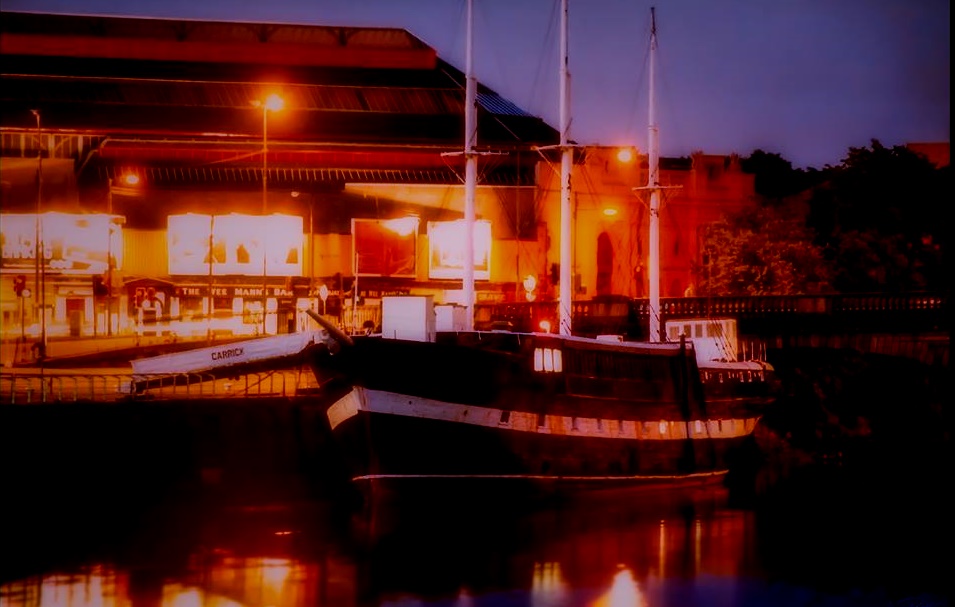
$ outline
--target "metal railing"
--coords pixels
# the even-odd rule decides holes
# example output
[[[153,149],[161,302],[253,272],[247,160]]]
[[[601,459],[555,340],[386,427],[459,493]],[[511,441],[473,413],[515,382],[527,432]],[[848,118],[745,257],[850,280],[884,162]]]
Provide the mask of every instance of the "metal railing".
[[[319,387],[313,373],[303,368],[244,374],[233,378],[216,378],[201,373],[149,375],[142,374],[86,371],[4,371],[0,377],[0,404],[31,404],[77,402],[121,402],[142,400],[175,399],[292,397],[315,391]]]
[[[884,327],[889,322],[894,331],[933,330],[948,330],[948,293],[909,293],[905,294],[842,294],[774,296],[684,297],[660,298],[660,321],[713,317],[732,317],[738,320],[742,330],[793,325],[828,328],[863,327]],[[649,301],[644,298],[632,299],[620,296],[610,296],[604,299],[580,300],[573,302],[572,310],[574,327],[584,333],[643,331],[650,314]],[[539,330],[541,321],[549,321],[553,327],[557,316],[556,303],[551,301],[536,302],[480,303],[475,306],[475,324],[490,325],[495,322],[505,322],[518,331]]]

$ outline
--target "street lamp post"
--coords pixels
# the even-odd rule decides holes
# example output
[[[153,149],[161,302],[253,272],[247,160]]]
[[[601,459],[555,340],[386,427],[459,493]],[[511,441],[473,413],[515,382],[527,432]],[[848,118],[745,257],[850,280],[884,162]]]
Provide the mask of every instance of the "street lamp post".
[[[113,244],[114,236],[120,231],[116,227],[125,223],[125,218],[121,217],[117,219],[114,215],[114,195],[118,193],[122,196],[137,196],[141,193],[136,189],[140,182],[139,175],[133,172],[126,172],[120,176],[107,177],[107,206],[106,210],[108,231],[107,238],[107,267],[105,279],[106,293],[106,316],[107,336],[111,336],[113,332],[112,302],[114,298],[113,291],[116,274],[118,267],[116,251]],[[119,252],[122,253],[123,242],[120,238]],[[117,317],[117,332],[120,325],[118,312]]]
[[[210,213],[210,220],[208,246],[208,254],[209,258],[208,265],[208,295],[206,315],[207,325],[207,340],[211,345],[213,333],[212,326],[212,321],[215,310],[214,299],[214,275],[213,271],[214,263],[214,248],[215,242],[214,238],[215,230],[215,215]]]
[[[40,338],[37,344],[37,358],[41,361],[45,360],[47,347],[45,296],[45,281],[44,248],[42,240],[41,214],[42,204],[42,151],[43,147],[42,142],[41,117],[39,110],[30,110],[36,119],[37,137],[37,184],[35,218],[35,285],[39,295],[38,299],[40,311],[40,325],[41,329]]]
[[[113,209],[113,201],[112,180],[108,178],[107,215],[108,238],[107,241],[107,262],[106,285],[106,315],[107,337],[112,337],[112,297],[113,275],[114,268],[112,247],[113,233],[113,223],[112,219]]]
[[[267,214],[268,186],[268,114],[270,110],[275,111],[281,110],[284,105],[283,99],[274,93],[262,100],[253,103],[262,109],[262,133],[263,137],[262,150],[262,215],[264,219]],[[267,283],[268,243],[268,226],[263,224],[262,229],[263,264],[262,313],[262,334],[266,335],[266,326],[268,295]]]

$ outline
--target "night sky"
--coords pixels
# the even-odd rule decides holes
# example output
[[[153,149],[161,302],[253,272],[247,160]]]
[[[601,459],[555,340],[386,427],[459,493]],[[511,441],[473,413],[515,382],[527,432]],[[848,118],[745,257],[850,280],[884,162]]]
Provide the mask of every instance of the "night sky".
[[[570,0],[571,139],[584,144],[633,145],[646,150],[650,6],[656,6],[659,46],[656,93],[661,154],[681,157],[697,150],[714,154],[748,154],[757,149],[780,154],[799,168],[839,164],[850,147],[868,146],[873,138],[888,146],[950,140],[950,11],[949,0]],[[383,26],[408,29],[455,66],[465,70],[466,0],[457,0],[83,0],[3,0],[3,10],[310,24]],[[558,128],[559,0],[475,0],[475,75],[479,81]]]

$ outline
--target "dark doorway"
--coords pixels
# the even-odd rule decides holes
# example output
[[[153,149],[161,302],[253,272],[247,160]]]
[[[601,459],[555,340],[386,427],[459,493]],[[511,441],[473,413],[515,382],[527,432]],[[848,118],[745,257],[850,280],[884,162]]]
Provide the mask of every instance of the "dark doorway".
[[[597,264],[596,287],[596,295],[607,295],[612,293],[613,262],[614,258],[613,246],[611,242],[610,237],[606,232],[602,232],[598,237],[597,246]]]

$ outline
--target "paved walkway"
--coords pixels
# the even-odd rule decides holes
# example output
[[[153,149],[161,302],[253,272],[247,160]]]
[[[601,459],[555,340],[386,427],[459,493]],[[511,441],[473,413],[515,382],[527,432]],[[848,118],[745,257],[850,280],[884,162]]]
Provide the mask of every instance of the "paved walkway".
[[[136,350],[144,348],[173,350],[185,347],[194,347],[206,343],[205,338],[178,338],[163,336],[148,336],[122,335],[124,336],[98,337],[56,338],[47,339],[47,363],[52,366],[61,366],[73,359],[84,366],[92,366],[99,354],[104,358],[114,358],[125,355],[131,357]],[[32,347],[36,341],[28,338],[24,344],[17,339],[4,339],[0,344],[0,365],[5,368],[37,366],[35,352]]]

